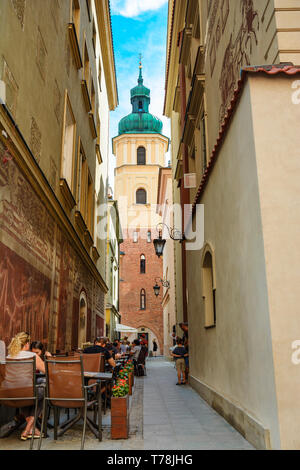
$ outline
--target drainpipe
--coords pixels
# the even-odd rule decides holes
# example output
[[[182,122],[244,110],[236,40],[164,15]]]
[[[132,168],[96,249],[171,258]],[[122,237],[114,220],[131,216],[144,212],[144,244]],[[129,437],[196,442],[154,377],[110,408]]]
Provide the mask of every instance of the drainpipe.
[[[181,133],[183,136],[185,122],[186,108],[186,91],[185,68],[184,64],[179,64],[180,95],[181,97]],[[183,321],[188,323],[187,296],[187,287],[186,264],[186,241],[182,241],[182,279],[183,301]],[[180,182],[180,193],[182,213],[182,233],[185,233],[184,209],[185,205],[189,204],[190,200],[189,194],[189,190],[184,188],[184,178],[182,178]],[[183,153],[183,173],[185,174],[189,172],[188,148],[186,144],[182,143]],[[180,48],[183,40],[183,30],[180,34],[179,48]]]

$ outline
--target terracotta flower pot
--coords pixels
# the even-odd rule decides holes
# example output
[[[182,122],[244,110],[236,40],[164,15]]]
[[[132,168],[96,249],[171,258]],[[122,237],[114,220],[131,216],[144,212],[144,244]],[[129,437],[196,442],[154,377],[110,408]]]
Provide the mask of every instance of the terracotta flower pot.
[[[111,397],[111,439],[128,439],[129,429],[129,397],[128,395],[124,397]]]
[[[131,371],[128,376],[129,393],[129,395],[133,395],[132,394],[134,383],[133,373]]]

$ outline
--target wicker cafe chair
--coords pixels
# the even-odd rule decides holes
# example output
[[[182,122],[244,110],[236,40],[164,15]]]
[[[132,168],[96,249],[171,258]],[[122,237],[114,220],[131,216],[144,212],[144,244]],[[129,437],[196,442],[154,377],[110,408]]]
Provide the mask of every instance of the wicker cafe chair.
[[[43,409],[42,431],[45,427],[45,416],[47,416],[47,411],[49,404],[54,410],[54,439],[57,440],[58,436],[62,435],[83,417],[83,428],[81,444],[81,450],[83,450],[87,423],[96,427],[95,423],[89,423],[89,419],[87,415],[87,407],[98,404],[98,425],[97,436],[100,442],[102,440],[101,417],[101,394],[97,391],[93,400],[89,403],[88,396],[88,391],[96,386],[98,388],[98,384],[84,385],[84,377],[83,360],[81,356],[78,360],[65,360],[45,359],[46,371],[46,390]],[[70,419],[59,425],[58,418],[58,411],[62,408],[70,408],[79,409],[79,413],[74,418]],[[41,447],[42,438],[39,441],[39,450]]]
[[[37,418],[38,400],[38,396],[36,382],[36,358],[34,357],[29,360],[20,360],[6,359],[6,362],[0,362],[0,403],[6,406],[14,408],[20,408],[24,407],[35,406],[33,430],[35,430]],[[30,449],[33,450],[33,436],[30,440]]]

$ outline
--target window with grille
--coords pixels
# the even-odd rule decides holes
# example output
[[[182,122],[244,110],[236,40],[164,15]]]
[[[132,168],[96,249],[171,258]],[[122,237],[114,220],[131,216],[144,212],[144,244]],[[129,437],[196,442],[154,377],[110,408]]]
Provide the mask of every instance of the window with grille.
[[[147,204],[147,194],[145,190],[143,189],[139,189],[136,193],[136,204]]]
[[[146,259],[144,255],[141,255],[140,260],[140,272],[141,274],[145,274],[146,272]]]
[[[145,289],[142,289],[140,295],[140,308],[141,310],[145,310],[146,308],[146,294]]]
[[[137,164],[140,165],[146,165],[146,149],[143,147],[139,147],[137,150]]]

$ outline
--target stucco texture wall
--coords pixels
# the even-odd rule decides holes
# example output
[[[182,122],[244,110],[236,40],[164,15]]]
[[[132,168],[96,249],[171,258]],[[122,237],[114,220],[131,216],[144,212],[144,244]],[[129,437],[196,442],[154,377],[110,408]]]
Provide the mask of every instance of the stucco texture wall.
[[[299,157],[300,141],[299,125],[300,119],[299,88],[293,88],[300,76],[290,77],[281,75],[274,78],[264,75],[250,78],[252,94],[252,103],[259,186],[266,265],[271,327],[272,333],[277,397],[282,449],[299,449],[300,445],[299,429],[300,417],[300,409],[298,405],[300,392],[300,367],[292,362],[292,343],[299,339],[300,325],[299,311],[300,299],[299,283],[300,249],[299,245],[300,235],[300,188],[299,184],[300,170],[300,161]]]
[[[187,259],[189,332],[191,376],[207,385],[262,424],[266,429],[270,429],[272,446],[278,448],[280,444],[277,419],[277,408],[275,392],[274,374],[264,250],[256,161],[256,151],[253,135],[250,90],[247,83],[217,161],[201,201],[205,206],[205,240],[210,243],[215,252],[216,274],[216,328],[204,329],[204,309],[201,294],[201,252],[187,252]]]

